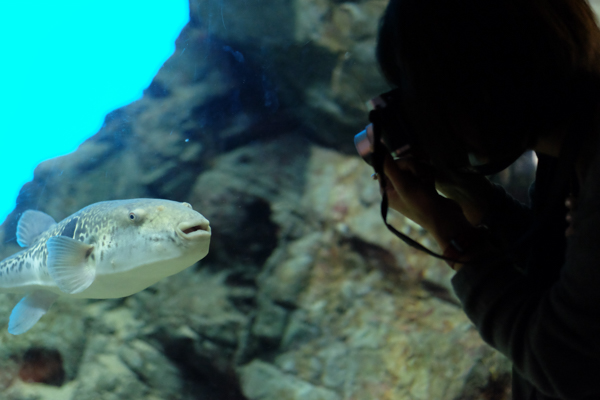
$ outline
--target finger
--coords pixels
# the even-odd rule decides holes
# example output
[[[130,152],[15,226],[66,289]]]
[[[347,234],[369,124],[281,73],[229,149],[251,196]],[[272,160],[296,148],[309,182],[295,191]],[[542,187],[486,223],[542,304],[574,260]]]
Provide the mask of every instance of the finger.
[[[435,176],[432,167],[412,157],[405,157],[396,159],[386,158],[384,165],[384,172],[391,180],[397,190],[404,188],[407,189],[417,185],[422,186],[424,183],[426,188],[430,186],[433,190],[435,183]]]
[[[410,171],[423,182],[435,181],[435,169],[432,165],[415,158],[411,156],[408,157],[396,158],[394,161],[400,170],[408,170]]]
[[[386,181],[388,191],[390,186],[397,191],[403,191],[406,184],[407,175],[410,175],[411,173],[410,163],[404,159],[399,160],[396,162],[389,156],[386,155],[384,162],[384,177],[383,177]]]

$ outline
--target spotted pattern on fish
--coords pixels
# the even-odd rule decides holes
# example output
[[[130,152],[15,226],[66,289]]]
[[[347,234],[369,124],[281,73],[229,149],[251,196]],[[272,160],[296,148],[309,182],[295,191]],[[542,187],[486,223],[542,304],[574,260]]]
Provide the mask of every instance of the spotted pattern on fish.
[[[140,291],[164,278],[179,272],[203,258],[208,252],[211,232],[208,220],[192,209],[191,204],[157,199],[134,199],[96,203],[85,208],[58,223],[51,217],[39,211],[24,213],[17,226],[17,240],[19,244],[30,246],[20,252],[0,261],[0,291],[24,293],[25,297],[14,307],[9,319],[9,333],[16,335],[21,334],[32,328],[59,296],[100,299],[125,297]]]
[[[151,199],[135,199],[137,200],[110,201],[93,204],[68,217],[37,237],[30,246],[23,251],[5,259],[0,262],[0,289],[8,288],[25,283],[48,285],[54,285],[47,268],[48,252],[46,243],[49,238],[55,236],[65,236],[94,247],[94,252],[88,255],[94,260],[105,262],[108,253],[119,248],[120,243],[114,239],[119,226],[112,216],[116,206],[123,206],[130,202],[142,200],[151,201],[163,201]],[[150,234],[144,237],[144,242],[153,243],[167,241],[174,244],[179,242],[176,231],[172,229],[171,231],[158,234]],[[119,261],[114,261],[115,269],[120,266]]]

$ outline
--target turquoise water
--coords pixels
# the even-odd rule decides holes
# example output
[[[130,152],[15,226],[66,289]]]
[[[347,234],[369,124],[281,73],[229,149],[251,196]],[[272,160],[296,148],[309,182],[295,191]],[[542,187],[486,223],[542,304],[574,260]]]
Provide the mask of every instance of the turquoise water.
[[[175,50],[174,41],[189,18],[189,7],[185,0],[105,0],[76,1],[72,0],[46,1],[34,0],[30,1],[4,1],[0,3],[0,34],[1,52],[0,75],[2,79],[3,94],[0,106],[0,135],[4,151],[0,161],[0,167],[4,171],[0,195],[0,222],[15,206],[15,200],[22,185],[33,178],[33,169],[43,160],[72,152],[86,139],[99,130],[106,114],[139,98],[160,67]]]

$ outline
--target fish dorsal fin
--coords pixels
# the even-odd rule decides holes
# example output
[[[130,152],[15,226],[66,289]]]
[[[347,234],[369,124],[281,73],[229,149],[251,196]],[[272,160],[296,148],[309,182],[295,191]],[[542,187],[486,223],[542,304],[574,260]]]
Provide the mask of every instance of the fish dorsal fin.
[[[49,273],[61,291],[70,294],[80,293],[89,287],[94,282],[96,270],[93,254],[94,246],[89,245],[71,238],[63,236],[53,236],[48,239],[46,244],[48,252],[47,264]]]
[[[59,295],[43,290],[39,290],[31,293],[24,297],[12,310],[9,320],[8,330],[10,334],[17,335],[24,333],[32,327],[47,311]]]
[[[32,210],[27,210],[22,215],[18,222],[16,233],[17,242],[22,247],[26,247],[32,244],[38,236],[56,224],[56,221],[49,215],[40,211]]]

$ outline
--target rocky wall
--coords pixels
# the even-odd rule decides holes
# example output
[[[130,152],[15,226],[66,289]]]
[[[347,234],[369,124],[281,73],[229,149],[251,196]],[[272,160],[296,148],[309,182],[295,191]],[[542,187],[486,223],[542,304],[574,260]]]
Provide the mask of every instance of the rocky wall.
[[[213,234],[209,256],[196,265],[126,299],[94,301],[60,299],[32,330],[17,337],[0,330],[0,386],[7,399],[222,399],[226,400],[343,399],[508,399],[509,363],[483,343],[461,310],[449,287],[450,269],[403,244],[385,229],[379,215],[379,190],[368,166],[353,153],[352,135],[366,123],[364,101],[386,88],[373,61],[376,25],[385,3],[378,0],[347,2],[316,0],[191,0],[191,21],[178,38],[176,49],[139,100],[108,115],[101,130],[69,155],[41,163],[18,197],[17,207],[2,226],[3,256],[16,251],[15,223],[25,209],[40,209],[59,220],[95,201],[141,197],[157,197],[189,202],[211,221]],[[397,215],[391,215],[395,225],[404,232],[432,246],[426,234]],[[5,326],[17,295],[3,295],[0,307],[0,326]]]

